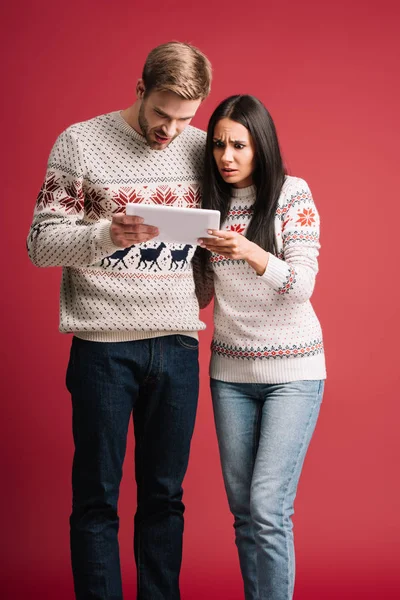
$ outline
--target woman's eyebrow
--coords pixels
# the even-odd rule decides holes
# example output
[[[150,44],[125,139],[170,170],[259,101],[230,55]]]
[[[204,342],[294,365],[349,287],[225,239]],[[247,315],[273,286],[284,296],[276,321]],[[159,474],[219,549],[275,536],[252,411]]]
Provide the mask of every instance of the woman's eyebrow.
[[[230,144],[231,143],[235,143],[246,144],[247,142],[243,140],[231,139],[229,139]],[[221,137],[213,137],[213,141],[223,141]]]

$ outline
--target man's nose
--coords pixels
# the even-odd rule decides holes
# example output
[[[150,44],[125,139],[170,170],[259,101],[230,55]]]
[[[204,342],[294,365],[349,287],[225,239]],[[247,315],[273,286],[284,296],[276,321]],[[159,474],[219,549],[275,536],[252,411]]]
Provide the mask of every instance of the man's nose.
[[[176,134],[177,126],[177,121],[175,120],[173,120],[168,122],[165,128],[165,132],[168,137],[172,137]]]

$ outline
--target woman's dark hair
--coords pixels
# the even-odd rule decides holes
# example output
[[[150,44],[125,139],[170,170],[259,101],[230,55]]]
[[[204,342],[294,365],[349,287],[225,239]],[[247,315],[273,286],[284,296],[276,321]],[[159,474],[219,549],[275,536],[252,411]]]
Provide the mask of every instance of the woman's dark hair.
[[[224,118],[228,118],[243,125],[251,134],[255,148],[255,168],[252,176],[256,189],[256,198],[253,209],[253,214],[246,233],[247,238],[271,253],[277,254],[275,236],[274,223],[278,200],[286,174],[281,154],[275,126],[270,114],[260,100],[250,95],[234,95],[221,102],[214,111],[208,123],[202,197],[202,208],[215,209],[221,211],[221,223],[226,219],[229,209],[232,186],[224,181],[219,172],[213,156],[213,145],[214,130],[218,121]]]

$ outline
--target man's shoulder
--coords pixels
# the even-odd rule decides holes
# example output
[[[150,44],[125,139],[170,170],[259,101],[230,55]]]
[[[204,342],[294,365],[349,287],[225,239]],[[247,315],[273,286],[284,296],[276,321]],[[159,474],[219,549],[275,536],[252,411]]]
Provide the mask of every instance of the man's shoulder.
[[[185,130],[186,131],[192,135],[193,135],[197,136],[205,141],[206,137],[206,131],[203,130],[189,124]]]
[[[181,139],[182,143],[200,145],[205,147],[206,137],[206,132],[194,126],[188,125],[180,136],[178,136],[178,139]]]
[[[65,129],[63,133],[72,135],[73,137],[81,135],[87,133],[91,133],[95,131],[104,130],[110,127],[112,127],[115,122],[115,116],[116,112],[110,112],[90,118],[90,119],[74,123],[69,126]]]
[[[204,156],[206,141],[206,132],[190,125],[189,124],[171,145],[171,151],[181,160],[185,159],[191,163],[194,163],[201,167]]]

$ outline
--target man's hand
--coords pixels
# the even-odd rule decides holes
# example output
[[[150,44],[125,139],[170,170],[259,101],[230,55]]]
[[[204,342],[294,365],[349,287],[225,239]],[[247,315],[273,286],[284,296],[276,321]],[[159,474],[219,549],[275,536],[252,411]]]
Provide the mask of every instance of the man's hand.
[[[126,248],[139,243],[145,242],[155,237],[159,234],[158,228],[153,226],[147,225],[143,223],[144,219],[137,216],[130,216],[123,214],[118,214],[113,216],[110,228],[110,234],[113,244],[122,248]]]

